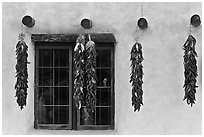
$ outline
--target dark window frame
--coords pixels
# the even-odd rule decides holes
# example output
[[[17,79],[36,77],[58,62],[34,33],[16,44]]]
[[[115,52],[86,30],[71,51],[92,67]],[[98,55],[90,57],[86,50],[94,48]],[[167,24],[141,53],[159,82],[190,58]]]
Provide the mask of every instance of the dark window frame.
[[[72,92],[69,92],[69,123],[67,124],[39,124],[38,121],[38,115],[35,113],[38,112],[38,94],[39,92],[38,87],[44,87],[39,85],[39,70],[38,72],[39,64],[38,58],[39,56],[39,49],[69,49],[69,91],[71,91],[73,90],[72,77],[72,67],[73,69],[72,60],[72,49],[71,47],[66,45],[67,44],[60,43],[60,45],[59,47],[59,43],[45,43],[41,42],[39,43],[35,43],[35,85],[34,102],[34,108],[35,118],[34,127],[38,129],[38,128],[43,129],[72,129],[72,108]],[[60,86],[55,86],[58,87]],[[54,67],[53,68],[54,70]]]
[[[35,115],[34,127],[38,129],[38,128],[43,129],[55,129],[84,130],[88,129],[89,130],[113,130],[114,128],[115,103],[114,80],[115,80],[114,75],[114,51],[115,39],[113,35],[108,33],[109,34],[93,34],[93,38],[92,38],[96,43],[96,45],[101,44],[104,46],[95,47],[98,49],[110,49],[111,51],[111,105],[112,109],[110,109],[111,111],[111,118],[110,125],[80,125],[80,114],[79,110],[75,109],[74,110],[73,104],[75,103],[71,103],[73,107],[70,107],[71,113],[69,113],[69,124],[65,126],[39,126],[37,122],[37,116],[36,114],[37,110],[34,111]],[[43,46],[43,45],[39,46],[40,43],[48,43],[52,45],[53,42],[58,42],[62,44],[66,45],[66,43],[71,43],[75,45],[75,42],[78,35],[68,34],[70,35],[58,34],[32,34],[31,38],[35,46],[35,98],[37,97],[36,93],[39,93],[36,91],[37,89],[36,85],[38,78],[37,79],[38,74],[36,64],[38,60],[37,58],[39,53],[39,51],[38,53],[39,48],[47,48],[47,46]],[[69,49],[69,56],[71,56],[70,61],[71,65],[69,75],[70,80],[69,81],[72,93],[73,94],[73,83],[70,81],[73,81],[73,48],[75,47],[65,46],[54,46],[58,48],[63,48],[65,47]],[[37,105],[36,99],[34,99],[34,106],[35,110]],[[72,101],[72,95],[70,96],[69,97],[69,101],[73,102]]]

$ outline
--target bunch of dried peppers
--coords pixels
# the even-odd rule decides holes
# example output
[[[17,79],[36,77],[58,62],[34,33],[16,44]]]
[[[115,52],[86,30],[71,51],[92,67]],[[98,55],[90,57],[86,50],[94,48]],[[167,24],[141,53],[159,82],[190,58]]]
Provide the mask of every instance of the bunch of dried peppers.
[[[142,86],[143,82],[142,77],[143,79],[143,69],[142,62],[144,59],[142,53],[142,45],[138,42],[136,42],[133,46],[131,50],[131,55],[130,59],[131,63],[131,72],[130,83],[132,83],[132,106],[134,107],[134,111],[138,110],[139,112],[141,105],[143,105],[143,91]]]
[[[196,60],[197,54],[195,50],[196,40],[192,35],[189,35],[188,39],[187,40],[183,46],[184,54],[184,73],[185,79],[184,84],[183,88],[184,87],[185,92],[184,99],[182,100],[186,100],[186,101],[188,105],[191,104],[191,108],[194,103],[195,105],[195,99],[196,101],[195,95],[197,86],[196,85],[197,80],[196,79],[198,75],[197,72],[197,62]]]
[[[87,35],[82,35],[82,34],[78,37],[74,52],[75,75],[74,78],[74,90],[75,88],[74,97],[75,103],[77,108],[80,109],[82,104],[84,104],[90,116],[94,113],[96,101],[96,89],[97,85],[96,66],[96,53],[95,44],[91,39],[89,34],[88,37],[88,41],[86,41],[86,39]]]
[[[27,60],[28,55],[27,50],[28,52],[28,47],[24,41],[24,34],[20,34],[19,36],[19,40],[16,46],[17,63],[15,67],[17,75],[16,73],[17,80],[15,86],[17,101],[17,102],[20,107],[22,111],[24,105],[25,107],[26,105],[27,92],[28,84],[28,73],[27,64],[29,64],[29,62]]]

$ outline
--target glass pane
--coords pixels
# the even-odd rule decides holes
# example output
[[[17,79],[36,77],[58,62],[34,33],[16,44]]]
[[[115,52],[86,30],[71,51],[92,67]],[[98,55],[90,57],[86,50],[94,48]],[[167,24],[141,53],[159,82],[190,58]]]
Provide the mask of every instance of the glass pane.
[[[39,66],[52,66],[53,59],[52,55],[53,57],[52,49],[39,49]]]
[[[69,84],[69,69],[67,68],[56,68],[55,71],[55,86],[68,86]]]
[[[100,50],[96,50],[97,54],[96,59],[96,66],[99,67],[100,67],[100,63],[101,65],[100,61],[101,62],[100,60],[101,56]]]
[[[47,88],[39,88],[38,101],[38,105],[40,106],[45,105],[49,105],[53,104],[53,93],[51,88],[45,87]]]
[[[52,123],[53,119],[53,107],[51,106],[46,107],[48,106],[44,107],[38,107],[38,120],[39,124],[52,124],[53,122]]]
[[[80,124],[83,125],[95,125],[95,111],[92,116],[88,115],[90,114],[88,113],[86,108],[84,107],[83,106],[80,110]]]
[[[67,106],[62,106],[64,107],[60,106],[55,106],[54,109],[54,124],[68,124],[69,120],[69,107]]]
[[[39,85],[42,86],[49,86],[53,84],[53,76],[52,69],[48,68],[39,68]]]
[[[67,49],[55,49],[55,65],[53,66],[62,66],[66,67],[69,66],[69,50]]]
[[[100,50],[100,67],[110,67],[111,65],[110,66],[111,62],[111,51],[109,50]]]
[[[111,76],[110,69],[98,69],[96,70],[97,74],[98,81],[97,82],[97,86],[103,86],[104,87],[112,85],[111,84],[111,78],[110,74]]]
[[[54,104],[57,105],[69,105],[69,88],[64,87],[58,88],[60,87],[56,88],[55,87],[54,94]]]
[[[96,110],[96,124],[99,125],[110,125],[110,107],[97,107]]]
[[[97,58],[96,62],[97,60],[96,64],[97,62],[97,67],[110,67],[111,65],[111,50],[97,50]]]
[[[110,106],[111,95],[110,92],[111,94],[110,89],[106,88],[108,89],[98,89],[96,95],[96,100],[97,98],[96,105],[99,106]]]

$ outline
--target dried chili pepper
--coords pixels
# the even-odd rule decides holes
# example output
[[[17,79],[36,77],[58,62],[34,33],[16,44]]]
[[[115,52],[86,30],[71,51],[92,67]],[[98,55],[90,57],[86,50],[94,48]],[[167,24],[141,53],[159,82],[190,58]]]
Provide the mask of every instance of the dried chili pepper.
[[[87,109],[91,116],[94,111],[95,109],[96,99],[96,93],[97,83],[96,66],[96,54],[95,43],[91,40],[90,35],[88,35],[89,39],[86,44],[85,53],[85,78],[86,83],[85,104]]]
[[[82,104],[86,106],[83,110],[87,110],[84,113],[86,112],[82,118],[83,119],[87,119],[92,120],[93,114],[95,110],[96,100],[97,77],[96,72],[96,53],[95,44],[91,39],[89,34],[89,39],[86,43],[85,35],[80,35],[77,40],[77,43],[74,50],[74,55],[75,73],[74,88],[75,90],[73,98],[74,98],[75,102],[77,108],[80,109]]]
[[[28,82],[28,73],[27,64],[29,64],[29,62],[27,60],[28,55],[27,50],[28,52],[28,47],[24,41],[23,36],[24,38],[24,34],[20,34],[19,36],[19,40],[16,46],[17,63],[15,67],[17,75],[16,73],[17,80],[15,86],[17,101],[17,102],[20,107],[22,111],[24,105],[25,107],[26,105],[27,94]]]
[[[196,79],[198,75],[197,72],[197,59],[196,61],[197,54],[195,50],[196,40],[192,35],[189,35],[188,39],[187,40],[184,44],[183,46],[184,54],[184,73],[185,79],[184,84],[183,88],[184,87],[185,92],[184,99],[182,100],[186,100],[186,101],[188,105],[191,104],[191,108],[193,104],[195,104],[196,99],[195,97],[196,89],[198,86],[196,84],[197,80]]]
[[[83,100],[84,94],[84,67],[85,63],[84,59],[85,49],[84,50],[85,46],[85,37],[84,35],[80,35],[77,39],[76,41],[76,45],[74,49],[74,62],[75,66],[74,79],[74,93],[73,97],[75,102],[76,107],[79,109],[81,108],[81,104]]]
[[[134,111],[138,110],[139,112],[141,105],[143,105],[143,91],[142,86],[143,82],[142,77],[143,79],[143,69],[142,62],[144,59],[142,53],[142,45],[140,43],[136,42],[133,46],[131,50],[131,55],[130,59],[131,63],[131,72],[130,83],[132,83],[132,106],[134,107]]]

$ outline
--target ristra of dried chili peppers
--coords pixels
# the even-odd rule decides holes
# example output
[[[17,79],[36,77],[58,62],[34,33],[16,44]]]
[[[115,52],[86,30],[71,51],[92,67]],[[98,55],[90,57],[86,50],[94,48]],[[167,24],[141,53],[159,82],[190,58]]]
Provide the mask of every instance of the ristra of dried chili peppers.
[[[132,83],[132,99],[131,97],[132,103],[133,108],[134,106],[134,111],[138,110],[139,111],[142,104],[143,106],[143,91],[142,86],[143,82],[142,77],[143,79],[143,69],[142,62],[144,59],[142,53],[142,45],[138,42],[136,42],[133,46],[131,50],[131,55],[130,59],[131,63],[131,72],[130,83]]]
[[[23,108],[23,106],[26,106],[27,91],[28,85],[28,73],[27,64],[29,64],[29,62],[27,60],[28,55],[27,50],[28,52],[28,47],[24,41],[24,34],[20,34],[19,36],[19,40],[16,46],[17,63],[15,67],[17,75],[16,73],[17,80],[15,86],[17,100],[18,106],[19,104],[21,111]]]
[[[192,108],[193,103],[194,105],[196,100],[195,95],[197,86],[196,85],[197,80],[196,79],[198,75],[197,72],[197,62],[196,60],[197,54],[195,50],[196,40],[192,35],[189,35],[188,39],[187,40],[184,44],[183,46],[184,54],[184,73],[185,78],[184,85],[185,95],[183,100],[187,100],[186,101],[189,106],[190,103]]]
[[[83,63],[85,63],[84,59],[85,51],[85,36],[81,34],[77,39],[76,41],[76,45],[74,49],[74,63],[75,67],[74,78],[74,93],[73,98],[75,102],[76,107],[79,109],[81,108],[81,104],[83,100],[84,96],[84,90],[83,92],[84,86],[84,70],[85,64]]]
[[[95,109],[96,99],[96,93],[97,83],[96,66],[96,54],[95,43],[91,40],[90,35],[88,35],[89,39],[87,43],[86,42],[85,53],[85,78],[86,87],[85,100],[85,104],[89,114],[93,113]]]

